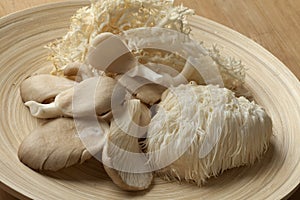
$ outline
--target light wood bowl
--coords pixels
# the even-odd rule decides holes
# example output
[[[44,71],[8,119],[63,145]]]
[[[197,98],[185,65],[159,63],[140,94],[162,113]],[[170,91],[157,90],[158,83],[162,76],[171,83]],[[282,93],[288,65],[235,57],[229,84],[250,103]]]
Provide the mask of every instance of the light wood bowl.
[[[65,34],[69,25],[69,17],[78,9],[88,3],[75,1],[47,5],[23,11],[0,19],[0,120],[0,179],[2,188],[17,197],[23,199],[29,198],[38,199],[110,199],[201,199],[280,199],[288,196],[300,182],[300,88],[299,82],[291,72],[278,60],[263,48],[251,40],[236,32],[219,24],[198,16],[189,19],[192,25],[194,38],[205,41],[208,46],[215,43],[224,48],[224,52],[242,60],[248,69],[247,72],[246,85],[253,93],[257,102],[263,106],[271,117],[274,125],[274,135],[271,146],[264,158],[251,167],[243,167],[229,170],[216,178],[211,178],[205,186],[200,188],[189,184],[168,183],[157,178],[151,190],[145,192],[133,193],[124,192],[117,188],[105,173],[101,164],[94,160],[89,161],[82,165],[73,167],[54,173],[37,173],[24,165],[17,159],[17,151],[21,142],[39,122],[31,116],[23,104],[19,94],[19,84],[28,76],[40,68],[52,64],[46,61],[47,53],[43,46],[53,40]]]

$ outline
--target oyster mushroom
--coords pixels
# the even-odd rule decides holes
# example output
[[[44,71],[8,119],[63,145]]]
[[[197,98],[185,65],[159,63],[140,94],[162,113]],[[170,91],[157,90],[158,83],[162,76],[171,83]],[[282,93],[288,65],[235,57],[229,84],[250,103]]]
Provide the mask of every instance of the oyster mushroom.
[[[56,171],[76,164],[80,164],[87,160],[91,158],[91,155],[86,149],[78,135],[73,119],[67,118],[59,118],[45,123],[38,127],[28,136],[24,140],[21,144],[18,151],[18,156],[21,162],[33,169],[38,170],[47,170]],[[103,121],[99,122],[104,131],[109,129],[109,128],[107,123]],[[101,151],[103,147],[99,141],[99,146],[95,147],[94,151]],[[101,138],[90,137],[89,140],[101,140]]]
[[[136,98],[140,99],[142,102],[147,104],[152,105],[158,102],[161,98],[162,93],[167,89],[163,86],[156,84],[150,84],[152,83],[141,86],[143,87],[138,88],[136,92],[133,93],[136,95]]]
[[[155,83],[151,83],[151,81],[144,82],[145,79],[141,81],[140,77],[138,78],[133,78],[126,75],[120,75],[116,76],[116,79],[121,86],[125,88],[138,99],[142,101],[144,103],[150,105],[152,105],[157,102],[161,99],[161,95],[166,89],[167,88],[163,86]]]
[[[89,49],[87,57],[86,62],[95,68],[107,72],[120,74],[125,73],[136,65],[137,60],[134,57],[124,42],[117,36],[109,32],[105,32],[100,34],[93,40],[90,48]]]
[[[200,67],[198,71],[193,67],[189,60],[186,63],[181,72],[174,77],[167,73],[161,73],[152,70],[156,68],[164,68],[162,67],[154,67],[159,64],[148,63],[149,66],[145,66],[139,63],[138,61],[130,51],[126,44],[117,36],[111,33],[102,33],[97,36],[92,43],[92,47],[90,47],[87,57],[87,62],[93,67],[110,73],[125,74],[129,78],[135,79],[143,77],[153,83],[141,86],[135,91],[131,91],[143,102],[152,105],[159,100],[162,93],[168,85],[172,85],[176,86],[187,81],[195,81],[199,83],[216,83],[223,86],[222,79],[217,69],[217,64],[208,56],[200,55],[199,59],[194,59],[193,63]],[[204,80],[198,72],[200,69],[203,76],[207,78]],[[128,89],[126,86],[131,84],[122,84]],[[115,47],[109,50],[110,46]],[[177,71],[175,68],[173,71]],[[167,85],[164,84],[167,81]]]
[[[46,101],[53,100],[56,96],[57,95],[63,91],[73,87],[75,83],[75,82],[65,78],[47,74],[42,74],[38,75],[32,76],[23,81],[20,87],[20,92],[23,102],[31,101],[35,101],[39,103],[42,103]]]
[[[168,66],[181,73],[187,61],[191,62],[193,66],[197,68],[196,73],[191,74],[193,75],[187,81],[195,81],[199,84],[206,84],[207,69],[209,73],[214,72],[214,74],[219,75],[222,77],[225,87],[238,92],[239,87],[243,85],[245,78],[245,68],[240,60],[235,60],[234,58],[222,55],[215,45],[209,49],[200,43],[191,39],[193,37],[187,37],[179,32],[175,32],[171,30],[166,30],[153,27],[153,31],[146,29],[139,29],[135,31],[128,30],[124,33],[129,49],[134,49],[136,46],[144,48],[134,53],[135,57],[143,62],[144,66],[152,63],[161,64]],[[173,42],[175,37],[177,42]],[[171,46],[166,46],[165,44],[169,44]]]
[[[132,100],[128,100],[126,104],[127,108],[127,112],[132,115],[132,120],[125,115],[121,117],[121,120],[125,120],[130,123],[122,127],[131,132],[124,132],[120,126],[114,119],[111,123],[110,129],[107,141],[103,151],[102,157],[105,170],[111,178],[114,183],[122,189],[128,191],[133,191],[144,190],[148,188],[152,182],[153,176],[149,166],[147,164],[147,159],[142,151],[138,141],[138,137],[143,137],[143,133],[139,132],[139,130],[134,129],[132,125],[134,123],[141,126],[145,126],[149,123],[151,118],[150,111],[145,105],[141,104],[139,100],[134,99]],[[131,130],[137,130],[132,132]],[[124,121],[120,123],[123,124]]]
[[[63,69],[63,73],[67,78],[75,81],[80,82],[83,80],[93,77],[98,76],[101,74],[102,76],[102,73],[92,69],[92,68],[85,64],[77,62],[76,62],[66,65]]]
[[[54,118],[62,116],[70,117],[74,117],[74,113],[77,117],[82,116],[93,115],[95,112],[97,116],[107,115],[111,108],[111,98],[112,94],[116,81],[109,77],[100,76],[87,79],[79,83],[74,87],[66,90],[57,95],[53,103],[47,104],[42,104],[32,101],[26,102],[25,105],[29,107],[31,113],[34,117],[41,118]]]
[[[272,131],[272,123],[270,118],[262,108],[253,102],[249,102],[246,98],[242,97],[237,98],[232,91],[212,85],[202,86],[190,84],[191,85],[181,85],[165,92],[156,115],[152,119],[148,131],[147,139],[145,143],[151,164],[159,169],[157,174],[167,179],[192,182],[201,185],[211,176],[216,176],[220,173],[228,169],[244,165],[252,164],[261,157],[268,147]]]
[[[105,114],[111,110],[111,98],[116,81],[109,77],[99,76],[101,77],[96,77],[87,79],[79,83],[75,88],[75,91],[73,88],[63,92],[59,95],[55,101],[57,107],[66,115],[73,116],[75,111],[79,115],[87,115],[95,112],[99,116]]]

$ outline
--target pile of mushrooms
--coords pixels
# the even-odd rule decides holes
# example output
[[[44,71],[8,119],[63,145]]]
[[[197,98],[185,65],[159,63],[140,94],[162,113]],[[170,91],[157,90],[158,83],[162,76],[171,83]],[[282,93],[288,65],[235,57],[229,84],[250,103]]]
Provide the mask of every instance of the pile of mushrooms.
[[[88,53],[85,63],[71,63],[62,69],[63,77],[49,74],[36,74],[24,80],[20,88],[20,93],[23,101],[30,111],[33,117],[48,120],[30,133],[19,146],[18,155],[21,162],[35,170],[47,170],[56,171],[76,164],[80,164],[96,155],[102,154],[102,162],[107,173],[115,184],[122,189],[130,191],[146,190],[151,185],[153,178],[153,170],[168,177],[195,182],[199,185],[207,178],[227,169],[249,163],[246,158],[250,154],[252,164],[266,150],[271,133],[271,120],[259,106],[250,107],[248,105],[254,104],[245,99],[238,99],[230,89],[198,85],[197,80],[203,78],[195,76],[194,68],[188,64],[175,76],[168,74],[160,74],[146,67],[141,66],[134,70],[139,64],[136,58],[120,38],[111,33],[102,33],[94,39]],[[209,90],[225,98],[219,111],[227,113],[222,124],[227,123],[226,135],[222,136],[224,126],[217,127],[221,136],[222,145],[217,145],[212,151],[214,155],[208,154],[201,159],[197,153],[203,144],[204,139],[199,136],[199,143],[192,142],[191,146],[178,154],[176,159],[166,165],[161,164],[169,154],[149,154],[162,148],[162,144],[172,143],[172,137],[174,144],[167,152],[175,151],[180,142],[187,134],[200,129],[204,135],[209,133],[214,134],[213,124],[219,125],[214,118],[212,97],[204,94]],[[92,134],[86,136],[84,144],[78,133],[75,117],[88,117],[91,113],[95,116],[102,131],[101,138]],[[201,102],[201,106],[196,108],[199,112],[192,114],[185,114],[185,120],[192,120],[196,117],[201,118],[201,127],[185,130],[179,119],[183,119],[177,115],[179,107],[189,110],[190,103]],[[147,162],[143,162],[146,170],[139,171],[121,170],[122,167],[130,169],[132,164],[126,161],[127,152],[143,155]],[[125,123],[129,132],[137,125],[141,127],[148,127],[148,134],[143,132],[137,135],[131,134],[120,127],[120,123]],[[114,92],[122,97],[117,104],[125,113],[119,112],[120,119],[115,116],[112,109]],[[242,126],[248,126],[244,129],[258,145],[247,143],[248,138],[243,138],[242,143],[238,139],[230,140],[238,137]],[[152,80],[139,87],[130,87],[134,85],[139,85],[141,81],[139,74],[148,73],[153,73]],[[171,89],[180,91],[185,99],[185,105],[177,104]],[[114,52],[122,49],[123,55],[107,65],[107,61],[114,57]],[[161,122],[163,113],[169,117],[166,118],[168,127],[158,127]],[[203,56],[202,63],[214,63],[209,56]],[[92,153],[86,147],[85,142],[94,144]],[[118,87],[123,88],[124,95],[115,91]],[[156,103],[160,106],[157,110],[149,109]],[[244,121],[250,115],[255,110],[252,120]],[[94,104],[90,105],[86,99],[94,99]],[[264,139],[260,141],[253,139],[254,136]],[[239,122],[234,121],[231,117],[240,118]],[[177,123],[179,124],[177,129],[171,129]],[[228,160],[226,165],[221,156]],[[109,40],[110,46],[103,44]],[[237,156],[230,159],[231,153]],[[240,110],[234,106],[244,107]],[[124,113],[130,114],[128,119]],[[233,148],[228,146],[231,141]],[[199,93],[192,93],[195,89]],[[90,88],[94,88],[91,94]],[[96,70],[98,75],[94,76]],[[234,123],[238,127],[233,127]],[[245,145],[245,150],[241,146]],[[250,148],[251,144],[255,148]],[[234,102],[238,102],[235,106]]]
[[[111,110],[111,100],[113,91],[117,84],[117,80],[122,78],[122,73],[133,67],[134,57],[128,49],[128,52],[110,65],[103,75],[95,76],[87,65],[82,63],[72,63],[66,66],[63,71],[63,76],[57,76],[49,74],[36,74],[24,80],[21,85],[20,92],[23,101],[30,110],[32,116],[41,119],[48,119],[47,122],[38,127],[28,136],[24,140],[19,147],[18,156],[21,162],[33,169],[40,171],[45,170],[56,171],[76,164],[80,164],[92,157],[91,153],[88,151],[78,135],[76,124],[74,117],[74,106],[76,106],[76,115],[87,116],[91,113],[96,115],[99,123],[103,131],[103,138],[106,142],[101,142],[101,138],[96,145],[94,152],[96,154],[102,153],[102,163],[109,163],[105,168],[106,172],[112,179],[114,183],[124,190],[143,190],[149,187],[153,178],[152,172],[142,173],[133,173],[118,171],[112,168],[118,161],[114,159],[113,149],[110,144],[114,144],[127,151],[138,152],[143,153],[137,138],[126,134],[115,122]],[[124,119],[129,121],[132,120],[137,124],[143,126],[147,126],[151,119],[151,113],[148,107],[158,101],[165,88],[155,84],[148,84],[138,89],[134,94],[135,97],[131,97],[120,102],[132,115],[132,119]],[[105,33],[99,35],[93,42],[93,46],[87,62],[95,68],[99,55],[92,52],[96,50],[101,53],[105,50],[97,48],[98,44],[109,38],[113,38],[117,48],[125,47],[122,41],[110,33]],[[94,105],[88,104],[87,98],[91,98],[95,100]],[[94,88],[93,96],[88,96],[90,88]],[[75,93],[77,93],[77,104],[73,106]],[[86,137],[91,140],[100,139],[94,137]],[[106,74],[113,74],[111,77]]]

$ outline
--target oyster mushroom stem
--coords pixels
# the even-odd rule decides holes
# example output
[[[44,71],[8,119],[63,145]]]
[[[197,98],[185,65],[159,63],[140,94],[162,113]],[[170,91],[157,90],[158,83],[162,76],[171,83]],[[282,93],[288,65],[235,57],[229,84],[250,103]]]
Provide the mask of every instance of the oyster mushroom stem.
[[[24,140],[21,144],[18,151],[18,156],[21,162],[33,169],[38,170],[45,170],[56,171],[76,164],[80,164],[92,157],[90,153],[86,149],[78,135],[73,119],[67,118],[59,118],[54,120],[47,122],[38,127],[28,136]],[[108,130],[108,125],[102,121],[99,123],[104,130]],[[100,142],[98,147],[94,147],[94,151],[101,151],[103,147]],[[98,138],[96,138],[92,137],[88,140],[94,140]]]
[[[29,107],[31,113],[34,117],[41,118],[55,118],[63,116],[68,117],[72,117],[76,116],[79,117],[91,115],[95,115],[100,116],[104,115],[108,119],[112,117],[110,115],[106,115],[111,109],[111,98],[112,94],[116,81],[109,77],[105,77],[101,76],[87,79],[79,83],[74,87],[64,91],[57,95],[53,103],[47,104],[42,104],[32,101],[26,102],[25,105]]]
[[[104,147],[102,156],[104,167],[107,173],[111,178],[113,182],[123,190],[131,191],[135,191],[144,190],[148,188],[152,182],[153,176],[148,165],[146,164],[147,160],[144,153],[142,153],[137,137],[128,134],[132,134],[141,137],[143,136],[140,132],[136,133],[125,133],[119,126],[114,119],[111,123],[110,129],[107,141]],[[139,125],[145,126],[149,123],[151,118],[149,109],[145,105],[141,104],[139,100],[134,99],[126,101],[127,110],[132,116],[132,120],[128,119],[127,117],[123,116],[123,120],[129,120],[129,124],[127,123],[126,130],[134,130],[132,126],[133,122]],[[121,124],[126,123],[126,122],[121,122]],[[138,170],[143,169],[143,172]]]
[[[55,118],[62,117],[62,116],[66,117],[70,117],[62,112],[55,104],[55,102],[53,102],[49,104],[44,104],[38,103],[34,101],[29,101],[25,103],[25,106],[29,107],[30,112],[33,117],[44,119]]]

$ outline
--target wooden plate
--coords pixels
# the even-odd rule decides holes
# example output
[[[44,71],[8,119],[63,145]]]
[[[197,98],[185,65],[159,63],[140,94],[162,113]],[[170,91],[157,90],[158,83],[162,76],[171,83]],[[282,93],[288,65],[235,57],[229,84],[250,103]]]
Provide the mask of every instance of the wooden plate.
[[[217,43],[224,48],[225,52],[242,60],[248,69],[247,73],[246,84],[254,94],[256,100],[265,108],[272,118],[274,125],[274,134],[271,147],[264,158],[251,167],[245,167],[229,170],[217,178],[210,179],[206,185],[201,188],[188,184],[167,183],[159,179],[155,179],[155,183],[150,191],[138,193],[128,193],[118,189],[105,174],[100,163],[91,160],[81,166],[77,166],[54,173],[39,174],[20,163],[17,157],[18,146],[23,139],[39,122],[30,116],[29,112],[22,103],[19,94],[19,85],[27,76],[44,66],[51,65],[46,61],[47,51],[42,47],[47,43],[65,34],[69,25],[69,19],[73,12],[87,3],[75,1],[47,5],[27,10],[2,18],[0,22],[0,117],[0,173],[1,187],[19,198],[48,199],[105,199],[109,198],[118,199],[155,199],[200,199],[280,199],[287,196],[298,185],[300,177],[300,122],[300,89],[299,82],[291,72],[277,59],[256,43],[236,32],[219,24],[198,16],[191,18],[194,37],[206,41],[207,45]]]

